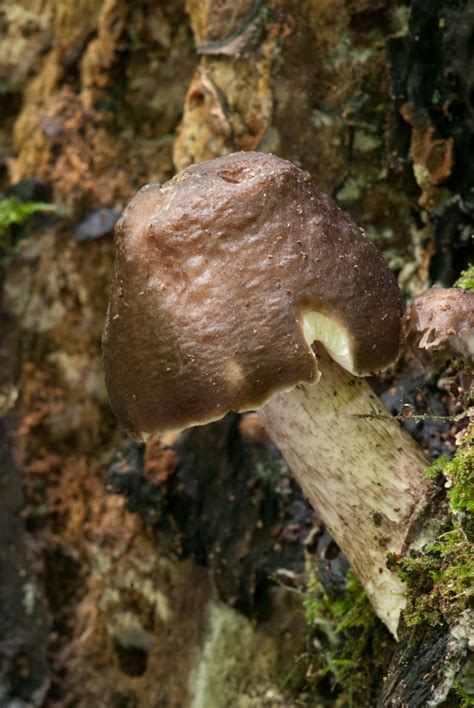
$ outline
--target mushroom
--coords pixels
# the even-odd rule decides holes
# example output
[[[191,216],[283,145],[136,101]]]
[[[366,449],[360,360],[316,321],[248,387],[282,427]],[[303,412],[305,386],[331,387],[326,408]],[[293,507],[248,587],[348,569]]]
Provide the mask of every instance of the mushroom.
[[[469,367],[474,367],[474,293],[465,291],[456,288],[444,289],[435,286],[429,290],[415,298],[405,313],[403,320],[403,337],[405,342],[410,345],[418,358],[427,365],[441,366],[449,359],[462,359]]]
[[[104,365],[111,406],[127,432],[139,441],[154,433],[164,434],[219,419],[229,411],[257,410],[270,436],[279,447],[303,489],[362,582],[377,614],[395,635],[405,600],[403,582],[386,565],[387,552],[404,553],[417,538],[416,520],[429,495],[429,484],[423,473],[428,461],[418,446],[382,406],[363,377],[392,363],[398,354],[403,300],[395,281],[375,247],[333,200],[315,187],[309,175],[285,160],[264,153],[238,153],[192,166],[162,186],[152,183],[139,191],[116,226],[116,267],[104,335]]]

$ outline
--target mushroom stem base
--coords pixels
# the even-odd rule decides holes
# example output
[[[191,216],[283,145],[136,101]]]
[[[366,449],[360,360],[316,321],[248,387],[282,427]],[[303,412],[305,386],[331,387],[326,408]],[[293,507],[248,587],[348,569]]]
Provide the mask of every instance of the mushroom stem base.
[[[429,463],[420,447],[386,410],[363,378],[355,378],[330,359],[321,347],[318,355],[321,378],[317,385],[300,385],[291,391],[275,395],[259,414],[268,432],[281,451],[306,495],[324,522],[329,532],[347,558],[364,587],[377,614],[396,637],[400,614],[406,604],[404,583],[387,566],[387,552],[404,553],[410,548],[423,542],[416,521],[430,499],[430,484],[424,473]]]

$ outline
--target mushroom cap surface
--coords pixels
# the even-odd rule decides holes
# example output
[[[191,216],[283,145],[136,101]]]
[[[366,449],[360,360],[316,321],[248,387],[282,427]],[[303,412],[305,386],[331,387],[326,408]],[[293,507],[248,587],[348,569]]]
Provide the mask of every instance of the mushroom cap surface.
[[[398,286],[377,249],[333,200],[315,187],[309,175],[287,161],[264,153],[243,152],[191,166],[162,186],[153,183],[140,190],[124,212],[116,227],[116,266],[103,340],[105,376],[112,408],[130,436],[141,439],[144,433],[175,431],[221,418],[230,410],[259,409],[275,392],[291,389],[300,382],[317,382],[318,374],[317,360],[305,334],[304,317],[317,312],[335,324],[347,339],[352,372],[361,375],[384,368],[393,361],[398,353],[403,302]]]
[[[426,364],[435,366],[441,365],[449,358],[461,359],[470,365],[474,365],[474,293],[455,288],[444,289],[436,286],[415,298],[406,310],[403,320],[403,338],[412,348],[417,357]]]

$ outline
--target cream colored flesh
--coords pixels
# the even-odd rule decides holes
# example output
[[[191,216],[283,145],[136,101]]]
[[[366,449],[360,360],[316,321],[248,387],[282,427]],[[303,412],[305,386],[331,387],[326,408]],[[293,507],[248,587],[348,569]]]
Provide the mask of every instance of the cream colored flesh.
[[[303,333],[310,347],[316,341],[321,343],[334,361],[335,361],[347,371],[354,374],[358,373],[354,369],[348,336],[343,328],[336,325],[333,320],[317,312],[308,312],[303,315]]]

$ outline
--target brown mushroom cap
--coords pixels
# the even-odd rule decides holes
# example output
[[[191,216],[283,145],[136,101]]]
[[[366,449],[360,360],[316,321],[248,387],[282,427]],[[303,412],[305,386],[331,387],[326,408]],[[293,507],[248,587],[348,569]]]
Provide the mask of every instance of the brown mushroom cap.
[[[435,287],[416,297],[407,309],[403,321],[403,337],[406,343],[410,345],[418,358],[426,364],[435,366],[443,364],[448,358],[463,359],[467,364],[474,365],[474,293],[465,291],[455,288],[446,289]]]
[[[128,433],[139,439],[146,433],[179,430],[220,418],[230,410],[258,409],[277,391],[290,389],[300,382],[316,382],[318,377],[317,360],[303,332],[303,316],[311,311],[327,316],[347,335],[353,372],[363,374],[386,367],[397,356],[403,303],[398,287],[378,251],[334,201],[314,186],[309,175],[285,160],[266,154],[250,152],[233,154],[187,168],[165,185],[150,184],[140,190],[125,211],[116,227],[116,268],[104,336],[104,365],[111,406]]]

